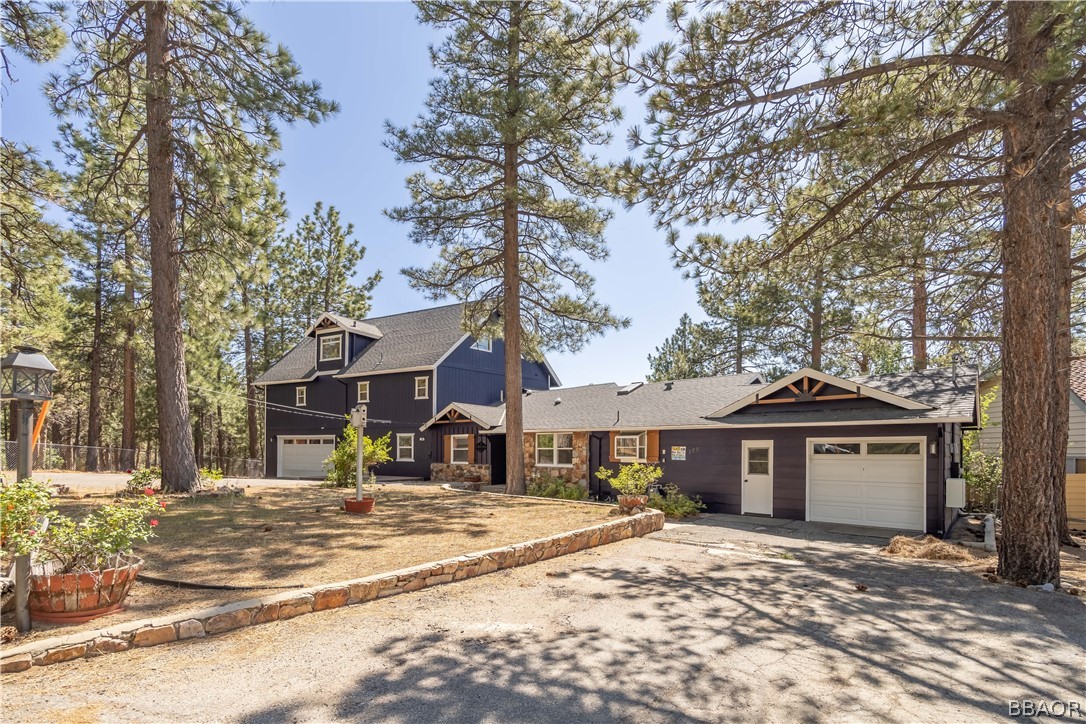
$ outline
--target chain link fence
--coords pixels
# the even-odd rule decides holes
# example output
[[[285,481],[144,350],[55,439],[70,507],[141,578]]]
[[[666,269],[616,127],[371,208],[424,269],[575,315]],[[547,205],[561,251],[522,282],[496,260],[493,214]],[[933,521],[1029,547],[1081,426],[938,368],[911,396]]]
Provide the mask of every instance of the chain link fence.
[[[100,447],[69,445],[50,443],[40,443],[35,445],[31,463],[33,470],[86,472],[93,468],[98,472],[124,472],[128,470],[159,465],[157,450],[134,450],[105,446]],[[259,459],[207,456],[202,467],[221,469],[225,477],[263,477],[263,461]],[[18,457],[18,443],[14,441],[1,441],[0,446],[0,471],[13,471],[17,469]]]

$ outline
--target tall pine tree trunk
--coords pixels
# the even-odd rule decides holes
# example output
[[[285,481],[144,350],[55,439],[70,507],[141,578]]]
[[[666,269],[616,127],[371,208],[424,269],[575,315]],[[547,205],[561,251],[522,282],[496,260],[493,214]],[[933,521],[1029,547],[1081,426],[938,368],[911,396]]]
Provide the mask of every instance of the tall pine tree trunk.
[[[103,319],[103,240],[100,231],[95,236],[96,256],[95,265],[94,312],[91,349],[89,360],[89,387],[86,468],[87,472],[97,472],[99,468],[99,448],[101,444],[102,417],[101,406],[102,356],[103,337],[102,333]]]
[[[928,366],[927,329],[928,295],[927,284],[923,259],[916,259],[918,267],[914,273],[912,287],[912,297],[911,320],[913,370],[918,371],[925,370]]]
[[[507,75],[507,105],[508,123],[504,145],[503,210],[504,247],[503,252],[503,313],[504,359],[506,399],[506,493],[519,495],[525,494],[522,375],[522,335],[520,302],[518,184],[519,142],[516,119],[520,112],[519,87],[519,30],[521,15],[521,4],[515,0],[510,5],[510,42]]]
[[[252,325],[251,319],[247,320],[243,329],[243,341],[244,369],[246,388],[247,457],[252,460],[259,457],[259,448],[260,438],[258,426],[258,418],[256,402],[256,389],[253,384],[255,380],[255,368],[253,356]],[[248,313],[249,310],[248,288],[243,284],[241,295],[243,307]]]
[[[822,274],[818,272],[815,277],[815,284],[813,298],[811,303],[810,322],[811,328],[810,361],[812,369],[822,370],[823,362],[823,338],[824,314]]]
[[[168,73],[168,24],[169,4],[162,2],[152,2],[145,5],[147,36],[147,73],[148,77],[146,138],[148,161],[148,174],[151,299],[157,387],[156,392],[159,420],[159,443],[163,488],[174,492],[189,492],[196,488],[198,476],[194,457],[187,388],[180,287],[179,245],[177,235],[172,137],[172,114]]]
[[[1046,55],[1053,43],[1046,25],[1055,8],[1043,2],[1008,3],[1008,67],[1019,91],[1005,104],[1009,120],[1003,138],[1007,176],[1003,249],[1004,285],[1003,365],[1004,369],[1003,408],[1004,469],[1002,495],[1003,525],[999,551],[999,574],[1011,580],[1030,584],[1059,583],[1059,514],[1065,482],[1064,469],[1068,434],[1069,344],[1060,342],[1064,329],[1066,278],[1070,261],[1069,236],[1064,227],[1070,207],[1069,175],[1070,147],[1065,124],[1067,101],[1056,101],[1056,85],[1042,77],[1048,66]]]
[[[123,390],[121,446],[119,469],[128,470],[137,468],[136,401],[136,360],[134,344],[136,327],[135,322],[135,287],[132,279],[133,269],[131,236],[126,234],[124,250],[126,274],[124,293],[126,302],[123,347]]]

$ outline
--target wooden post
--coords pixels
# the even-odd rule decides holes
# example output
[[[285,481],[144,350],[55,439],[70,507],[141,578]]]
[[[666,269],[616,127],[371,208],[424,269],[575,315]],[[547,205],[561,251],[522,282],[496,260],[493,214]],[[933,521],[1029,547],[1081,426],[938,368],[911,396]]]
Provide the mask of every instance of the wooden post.
[[[15,610],[16,628],[18,632],[23,633],[31,629],[30,615],[28,606],[29,584],[30,554],[15,556],[14,563],[15,595]]]

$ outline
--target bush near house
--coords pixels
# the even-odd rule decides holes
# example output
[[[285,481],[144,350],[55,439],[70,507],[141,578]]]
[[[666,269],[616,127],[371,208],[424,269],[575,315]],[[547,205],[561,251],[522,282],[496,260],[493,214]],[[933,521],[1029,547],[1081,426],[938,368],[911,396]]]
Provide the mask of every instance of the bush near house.
[[[656,464],[633,463],[621,466],[617,474],[606,468],[599,469],[596,473],[596,477],[600,480],[608,483],[612,489],[621,495],[632,496],[639,496],[646,495],[650,486],[658,481],[663,474],[662,469]]]
[[[698,496],[688,496],[680,491],[677,485],[673,483],[663,484],[661,492],[654,492],[649,495],[648,506],[661,511],[669,518],[680,519],[694,516],[706,508]]]
[[[965,433],[963,439],[962,472],[966,481],[967,493],[967,504],[970,510],[978,512],[997,512],[999,491],[1003,476],[1001,448],[995,452],[986,452],[980,448],[980,430],[973,430]],[[996,394],[996,388],[980,399],[980,428],[987,426],[989,418],[988,409]]]
[[[334,487],[353,487],[356,483],[357,429],[348,425],[344,430],[341,440],[325,463],[327,474],[326,481]],[[364,464],[367,471],[371,473],[376,466],[391,461],[391,431],[375,439],[363,435],[363,448]]]
[[[585,500],[588,496],[588,490],[577,483],[568,481],[563,478],[545,474],[541,474],[533,478],[529,483],[527,489],[527,495],[531,496],[553,498],[568,500]]]

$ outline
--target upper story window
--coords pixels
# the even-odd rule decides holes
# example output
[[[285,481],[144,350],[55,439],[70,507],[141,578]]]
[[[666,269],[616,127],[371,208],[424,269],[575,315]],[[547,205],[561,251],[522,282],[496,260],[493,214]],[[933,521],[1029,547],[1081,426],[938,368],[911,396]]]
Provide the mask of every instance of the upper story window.
[[[451,435],[451,458],[450,462],[453,464],[468,464],[470,461],[470,442],[469,435]]]
[[[343,356],[342,351],[342,345],[343,341],[342,336],[337,334],[320,337],[320,348],[319,361],[341,360]]]
[[[357,403],[368,403],[370,400],[370,381],[361,381],[356,384],[358,385],[357,392]]]
[[[296,387],[296,406],[302,407],[306,406],[307,400],[307,388],[303,386],[298,386],[300,387]]]
[[[488,337],[483,337],[485,338],[476,339],[471,349],[488,352],[492,352],[492,340]]]
[[[571,466],[573,459],[573,435],[569,433],[536,433],[536,464],[540,466]]]
[[[621,433],[615,436],[615,444],[614,457],[621,461],[645,461],[647,458],[647,432],[632,432],[630,433]]]
[[[429,399],[429,376],[415,377],[415,399]]]

